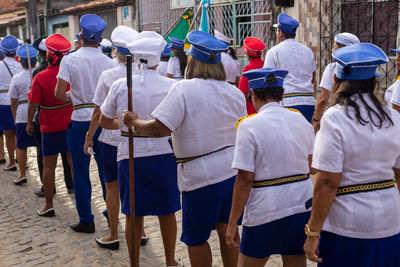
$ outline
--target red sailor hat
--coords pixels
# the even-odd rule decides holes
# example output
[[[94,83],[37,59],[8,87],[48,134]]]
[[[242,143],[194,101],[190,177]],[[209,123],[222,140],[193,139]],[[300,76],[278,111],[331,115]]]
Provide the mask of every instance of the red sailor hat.
[[[264,42],[257,38],[253,37],[247,37],[244,41],[244,46],[243,44],[242,49],[244,49],[249,56],[254,57],[260,57],[262,52],[266,47],[266,46],[264,43]]]
[[[51,54],[53,54],[57,52],[58,51],[62,53],[64,56],[71,48],[71,44],[68,39],[66,39],[63,35],[56,33],[55,33],[46,38],[45,43],[46,46],[48,50],[47,51]]]

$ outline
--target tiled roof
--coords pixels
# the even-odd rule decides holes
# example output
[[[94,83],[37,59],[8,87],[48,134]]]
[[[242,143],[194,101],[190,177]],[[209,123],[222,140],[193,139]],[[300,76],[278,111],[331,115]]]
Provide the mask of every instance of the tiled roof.
[[[94,0],[96,1],[91,1],[88,3],[78,5],[66,8],[62,10],[60,10],[60,13],[71,13],[101,8],[106,8],[115,6],[119,6],[122,4],[133,4],[135,0]]]

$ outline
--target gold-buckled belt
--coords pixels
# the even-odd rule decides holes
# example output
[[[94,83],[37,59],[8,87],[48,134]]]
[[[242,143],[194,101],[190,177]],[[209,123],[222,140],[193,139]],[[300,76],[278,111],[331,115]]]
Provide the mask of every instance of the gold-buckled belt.
[[[54,105],[48,106],[44,105],[40,105],[40,109],[47,110],[53,110],[62,108],[73,105],[70,103],[67,104]]]
[[[76,110],[86,108],[95,108],[96,105],[92,103],[87,103],[83,104],[75,105],[73,108],[73,110]]]
[[[252,188],[259,188],[273,186],[280,185],[297,182],[303,181],[308,179],[309,178],[309,174],[298,174],[300,175],[295,175],[277,178],[265,180],[262,180],[254,181]]]
[[[4,90],[0,90],[0,93],[6,93],[10,90],[5,89]]]
[[[24,100],[23,101],[19,101],[18,100],[17,105],[28,103],[30,102],[28,100]]]
[[[202,157],[218,152],[222,151],[230,147],[233,147],[233,145],[228,145],[230,146],[226,146],[211,152],[207,153],[197,156],[182,158],[176,158],[174,154],[174,157],[175,161],[178,163],[185,163]]]
[[[393,179],[389,180],[386,180],[378,182],[376,182],[361,184],[352,185],[339,187],[336,196],[351,194],[364,192],[380,190],[389,188],[394,187],[394,183],[395,183]]]
[[[138,131],[135,130],[133,133],[133,137],[149,138],[149,136],[145,136],[142,132]],[[121,131],[121,136],[128,137],[129,137],[129,132]]]
[[[314,93],[291,93],[289,94],[285,94],[284,93],[283,98],[295,97],[304,96],[310,96],[314,97]]]

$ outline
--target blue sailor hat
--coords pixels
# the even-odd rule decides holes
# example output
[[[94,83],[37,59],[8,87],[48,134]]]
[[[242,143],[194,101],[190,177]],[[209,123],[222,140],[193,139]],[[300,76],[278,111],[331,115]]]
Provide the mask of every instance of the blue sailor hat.
[[[20,60],[20,62],[25,63],[27,63],[28,57],[27,51],[26,44],[24,44],[19,47],[16,52]],[[36,61],[36,56],[38,55],[39,51],[32,46],[33,45],[28,44],[29,57],[31,62],[32,63]]]
[[[390,50],[398,53],[400,53],[400,45],[399,48],[396,49],[392,49]]]
[[[117,49],[120,54],[125,55],[131,55],[131,53],[129,49],[128,48],[128,44],[132,43],[137,37],[139,34],[137,31],[127,26],[123,25],[119,26],[117,26],[112,32],[111,36],[111,40],[113,44]]]
[[[221,52],[228,50],[228,44],[221,41],[212,35],[206,32],[200,31],[193,31],[188,34],[188,40],[192,45],[190,51],[191,56],[200,61],[207,63],[215,64],[221,62]]]
[[[161,57],[168,57],[171,52],[171,46],[167,44],[168,45],[165,45],[164,49],[161,54]]]
[[[369,43],[362,43],[348,46],[335,50],[332,54],[334,60],[338,63],[336,69],[336,77],[340,79],[349,80],[362,80],[369,79],[376,76],[376,69],[380,64],[384,64],[388,62],[388,58],[386,54],[377,46],[373,44]]]
[[[180,49],[184,48],[184,41],[180,39],[172,37],[168,37],[168,39],[169,39],[171,43],[171,47],[174,48]]]
[[[102,18],[97,15],[91,14],[87,14],[83,16],[82,16],[80,20],[80,25],[82,29],[81,33],[84,39],[90,42],[98,42],[101,37],[102,33],[105,29],[106,27],[106,23]]]
[[[277,18],[278,24],[275,24],[272,26],[276,27],[285,33],[290,34],[295,34],[298,26],[299,26],[299,22],[288,15],[283,13],[280,13]]]
[[[262,68],[260,69],[256,69],[247,71],[242,74],[244,77],[248,79],[248,83],[249,89],[256,89],[270,87],[283,87],[283,83],[285,78],[289,71],[280,69],[272,68]],[[269,78],[272,75],[274,79]]]
[[[1,41],[0,45],[5,53],[14,53],[17,49],[19,45],[19,43],[16,37],[12,36],[13,35],[9,35],[5,37],[4,37]]]

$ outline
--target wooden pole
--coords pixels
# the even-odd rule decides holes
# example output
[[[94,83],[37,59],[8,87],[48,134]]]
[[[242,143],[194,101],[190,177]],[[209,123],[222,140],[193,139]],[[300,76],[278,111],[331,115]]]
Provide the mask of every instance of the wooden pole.
[[[131,245],[130,258],[132,259],[130,265],[132,267],[139,267],[135,265],[135,257],[136,253],[135,242],[135,231],[136,233],[135,224],[135,208],[134,175],[134,150],[133,137],[133,133],[132,129],[129,129],[129,178],[130,184],[129,182],[130,188],[130,213]],[[127,77],[128,99],[128,111],[132,111],[132,56],[128,55],[127,58]]]

